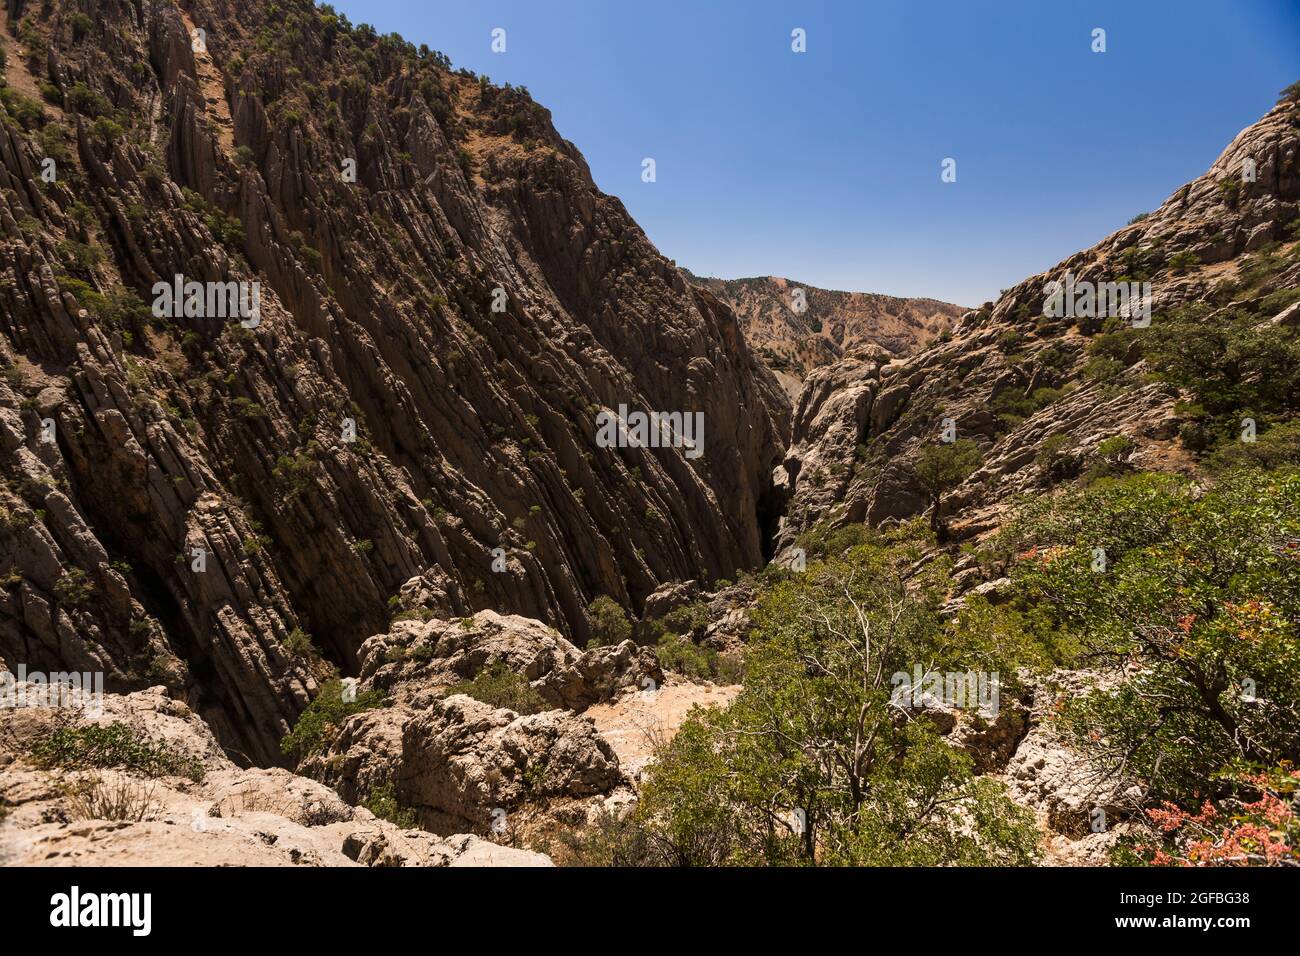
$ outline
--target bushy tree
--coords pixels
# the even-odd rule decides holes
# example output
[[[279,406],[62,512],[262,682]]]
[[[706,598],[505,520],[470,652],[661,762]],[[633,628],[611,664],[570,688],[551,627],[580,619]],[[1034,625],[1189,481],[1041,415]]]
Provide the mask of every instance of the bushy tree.
[[[1255,418],[1261,425],[1287,415],[1300,404],[1300,335],[1254,316],[1232,312],[1208,320],[1209,306],[1197,303],[1161,319],[1154,328],[1157,334],[1145,352],[1155,373],[1194,398],[1185,410],[1194,427],[1183,435],[1197,450],[1237,439],[1245,417]]]
[[[1115,672],[1118,686],[1080,698],[1067,708],[1062,725],[1109,771],[1145,782],[1154,798],[1186,803],[1232,788],[1228,779],[1248,768],[1263,769],[1300,761],[1300,481],[1300,472],[1236,471],[1205,492],[1188,480],[1147,474],[1106,482],[1033,506],[1010,532],[1023,548],[1013,573],[1021,592],[1044,605],[1083,642],[1092,661]]]
[[[944,529],[941,510],[942,497],[946,492],[960,484],[978,468],[982,461],[982,455],[977,445],[969,439],[962,439],[954,442],[928,445],[921,453],[914,466],[914,474],[924,490],[931,505],[931,528],[942,540]]]
[[[1208,468],[1220,472],[1248,466],[1271,468],[1300,465],[1300,420],[1277,424],[1258,434],[1254,442],[1234,441],[1219,446],[1207,461]]]
[[[637,814],[662,861],[678,865],[771,864],[1005,864],[1030,862],[1037,842],[1029,814],[1009,801],[995,781],[972,777],[970,757],[943,741],[923,711],[913,713],[891,699],[891,675],[920,663],[926,668],[987,666],[989,661],[964,658],[946,642],[937,610],[945,564],[935,561],[908,577],[918,555],[914,550],[867,545],[779,582],[765,595],[756,611],[744,688],[728,709],[695,712],[652,765]]]
[[[593,647],[620,643],[632,636],[632,627],[623,608],[611,598],[603,594],[592,601],[588,607],[588,615],[593,636],[588,645]]]

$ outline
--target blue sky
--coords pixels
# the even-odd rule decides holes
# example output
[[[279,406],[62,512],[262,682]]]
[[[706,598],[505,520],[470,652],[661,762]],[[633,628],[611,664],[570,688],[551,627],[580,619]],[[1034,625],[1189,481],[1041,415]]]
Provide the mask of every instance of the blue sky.
[[[1098,240],[1202,173],[1236,134],[1273,106],[1279,90],[1300,77],[1300,3],[1295,0],[826,0],[648,0],[343,0],[333,5],[352,19],[448,53],[455,65],[527,88],[551,112],[558,131],[582,151],[600,188],[619,197],[663,253],[699,274],[724,276],[785,275],[819,287],[934,297],[972,306]],[[807,53],[791,52],[791,29],[806,29]],[[956,158],[957,182],[940,182],[941,161]],[[491,30],[506,29],[506,53],[491,53]],[[641,182],[642,158],[656,159],[657,182]],[[1090,51],[1093,28],[1106,29],[1106,53]]]

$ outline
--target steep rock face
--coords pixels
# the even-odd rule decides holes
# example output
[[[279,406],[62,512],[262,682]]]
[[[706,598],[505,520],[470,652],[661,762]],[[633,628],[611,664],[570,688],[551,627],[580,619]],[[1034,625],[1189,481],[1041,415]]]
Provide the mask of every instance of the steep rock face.
[[[825,290],[776,276],[730,280],[691,277],[732,308],[739,318],[751,348],[771,367],[793,400],[811,370],[827,365],[862,347],[878,346],[896,357],[911,354],[948,330],[967,309],[929,298],[907,298],[868,293]]]
[[[109,0],[88,29],[70,4],[10,4],[0,166],[0,508],[0,656],[32,668],[104,670],[120,689],[162,683],[187,698],[240,760],[276,762],[276,743],[314,692],[317,678],[298,632],[309,633],[319,653],[351,671],[363,639],[387,629],[390,602],[411,579],[431,581],[447,614],[490,607],[540,618],[583,644],[589,634],[585,605],[602,592],[634,610],[666,579],[725,577],[760,562],[773,513],[768,487],[789,426],[778,383],[750,354],[734,313],[661,257],[617,200],[598,192],[581,157],[523,90],[495,87],[393,37],[377,37],[303,1],[146,4]],[[632,410],[704,413],[704,455],[689,459],[681,448],[598,448],[595,414],[625,404]],[[258,317],[151,315],[155,282],[260,283]],[[42,83],[51,101],[42,107],[28,96]]]
[[[1074,474],[1096,455],[1099,443],[1116,435],[1133,439],[1133,466],[1156,470],[1186,468],[1192,461],[1178,440],[1177,389],[1150,379],[1140,346],[1098,365],[1088,347],[1104,326],[1102,318],[1043,316],[1046,283],[1139,280],[1150,281],[1152,324],[1134,334],[1161,335],[1161,314],[1188,303],[1210,303],[1209,323],[1238,305],[1254,306],[1268,294],[1300,286],[1300,264],[1295,263],[1294,223],[1300,211],[1300,104],[1281,104],[1235,138],[1206,174],[1182,188],[1158,209],[1090,248],[1004,292],[997,302],[965,314],[952,328],[952,337],[902,361],[867,349],[810,374],[796,402],[790,448],[775,482],[787,500],[775,547],[782,552],[817,523],[882,522],[923,514],[930,505],[912,467],[923,448],[940,440],[945,419],[953,420],[957,436],[977,443],[984,464],[946,497],[942,506],[959,538],[993,530],[1016,494],[1033,493]],[[1275,267],[1259,278],[1255,253],[1271,242],[1281,242]],[[1250,159],[1256,164],[1255,181],[1243,181],[1243,164]],[[1283,313],[1273,321],[1284,324],[1294,321]]]

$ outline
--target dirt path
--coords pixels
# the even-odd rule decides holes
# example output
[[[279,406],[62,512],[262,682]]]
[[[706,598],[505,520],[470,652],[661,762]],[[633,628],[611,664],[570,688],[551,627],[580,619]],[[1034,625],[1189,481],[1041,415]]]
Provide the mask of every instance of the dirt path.
[[[696,684],[677,679],[671,680],[655,691],[633,692],[611,702],[592,706],[584,713],[593,719],[598,729],[616,753],[622,766],[634,777],[651,761],[657,748],[670,741],[693,707],[727,706],[741,690],[739,685]]]

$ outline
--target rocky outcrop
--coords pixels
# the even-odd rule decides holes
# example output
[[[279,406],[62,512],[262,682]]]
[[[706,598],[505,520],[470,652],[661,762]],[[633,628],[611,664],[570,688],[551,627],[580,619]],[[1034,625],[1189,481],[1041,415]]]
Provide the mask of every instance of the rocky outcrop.
[[[370,638],[361,646],[361,674],[365,687],[382,690],[414,708],[425,706],[447,688],[498,664],[523,677],[544,701],[559,709],[581,710],[630,689],[638,689],[663,680],[663,673],[652,650],[628,642],[581,651],[541,621],[483,610],[472,617],[450,621],[400,621],[387,633]]]
[[[701,592],[698,582],[691,580],[686,581],[670,582],[664,585],[647,598],[644,608],[644,616],[646,620],[662,618],[674,611],[689,604],[698,598]]]
[[[839,359],[861,348],[882,348],[894,356],[907,356],[935,339],[949,329],[967,309],[929,298],[906,298],[867,293],[825,290],[777,276],[728,280],[690,276],[692,280],[715,294],[738,315],[750,346],[775,373],[793,401],[802,384],[814,369],[835,363]]]
[[[657,688],[665,677],[652,651],[629,642],[580,651],[552,629],[532,619],[486,611],[461,620],[402,621],[364,643],[358,695],[382,692],[388,705],[351,716],[332,732],[324,747],[304,760],[299,771],[330,786],[353,804],[386,785],[394,786],[396,801],[416,814],[421,826],[438,833],[500,833],[553,804],[606,798],[628,785],[615,754],[590,719],[575,712],[643,688]],[[518,677],[549,710],[525,715],[466,695],[475,677],[500,671]]]
[[[240,769],[227,759],[207,726],[183,704],[169,699],[161,687],[126,695],[105,695],[102,713],[51,707],[0,708],[0,865],[127,866],[549,866],[546,856],[492,843],[464,832],[444,839],[418,829],[405,829],[349,804],[324,785],[281,769]],[[40,743],[57,730],[90,726],[128,726],[136,740],[184,758],[193,768],[189,776],[144,774],[138,769],[49,766],[32,758]],[[35,685],[24,685],[25,691],[35,693]]]
[[[1287,265],[1261,276],[1251,255],[1269,240],[1287,241],[1300,210],[1300,133],[1295,102],[1279,105],[1234,140],[1205,175],[1180,189],[1162,206],[1094,246],[1005,291],[997,301],[964,314],[951,328],[951,337],[901,361],[869,349],[810,373],[796,401],[789,451],[776,474],[776,488],[787,504],[776,535],[776,553],[787,552],[799,535],[821,522],[878,524],[923,514],[931,505],[912,467],[923,448],[940,441],[946,424],[979,447],[984,464],[946,496],[941,507],[956,537],[978,536],[996,527],[1013,498],[1071,478],[1097,459],[1099,443],[1118,434],[1133,440],[1131,466],[1150,470],[1182,469],[1192,461],[1178,441],[1177,389],[1151,380],[1139,343],[1099,364],[1089,346],[1104,328],[1101,318],[1043,316],[1046,283],[1072,277],[1077,282],[1149,281],[1154,324],[1134,333],[1159,334],[1160,314],[1189,303],[1211,302],[1209,322],[1236,305],[1234,289],[1247,286],[1254,302],[1300,282],[1300,266]],[[1255,180],[1244,181],[1243,164],[1255,162]]]
[[[1108,684],[1098,674],[1087,671],[1056,671],[1037,681],[1028,728],[1008,761],[990,769],[1006,784],[1010,797],[1035,812],[1043,832],[1048,862],[1064,865],[1106,865],[1109,853],[1122,836],[1132,831],[1131,819],[1142,814],[1144,793],[1138,783],[1106,772],[1062,738],[1053,724],[1052,718],[1065,697],[1076,697]]]
[[[616,756],[589,720],[556,710],[522,717],[463,696],[456,696],[437,703],[407,725],[403,734],[403,759],[397,773],[398,793],[419,813],[425,826],[438,832],[491,829],[495,811],[508,812],[524,803],[564,797],[585,797],[607,793],[623,782]]]
[[[763,561],[771,474],[784,446],[789,409],[776,381],[751,355],[734,312],[663,258],[617,200],[598,191],[582,158],[523,90],[495,86],[393,37],[381,38],[303,0],[137,4],[107,0],[85,37],[55,5],[24,9],[24,26],[49,55],[7,57],[16,90],[49,84],[54,105],[2,117],[0,154],[0,657],[46,671],[72,666],[104,671],[117,691],[163,684],[193,705],[236,760],[265,765],[281,760],[276,744],[316,691],[321,659],[355,673],[361,647],[408,598],[449,617],[491,608],[538,618],[581,645],[591,636],[585,608],[602,593],[634,612],[666,580],[730,577]],[[623,404],[633,410],[704,414],[704,455],[681,448],[600,447],[595,416]],[[153,285],[180,277],[200,283],[257,283],[258,316],[155,312]],[[44,159],[55,159],[55,180],[41,179]]]
[[[614,752],[587,718],[559,710],[523,716],[460,694],[433,700],[420,712],[403,706],[368,711],[348,719],[327,751],[305,761],[301,771],[331,786],[349,800],[358,800],[375,788],[392,781],[398,801],[416,814],[421,826],[438,834],[504,832],[514,812],[565,798],[603,797],[626,783]]]

